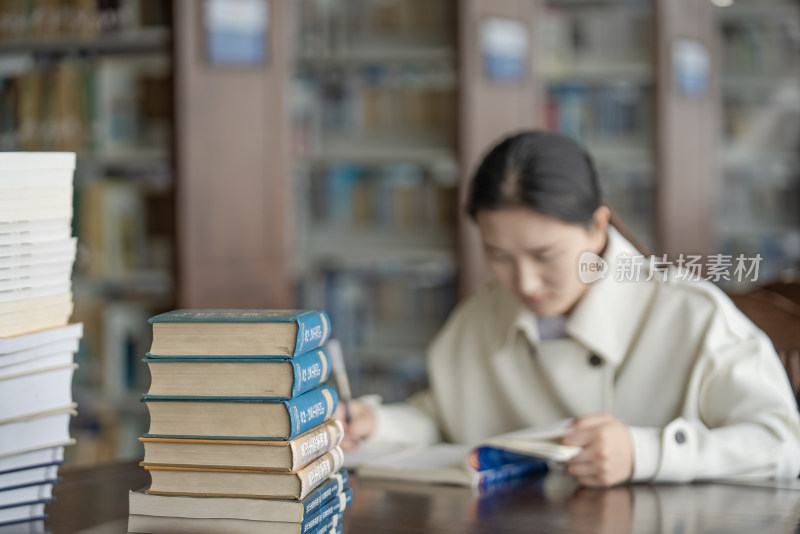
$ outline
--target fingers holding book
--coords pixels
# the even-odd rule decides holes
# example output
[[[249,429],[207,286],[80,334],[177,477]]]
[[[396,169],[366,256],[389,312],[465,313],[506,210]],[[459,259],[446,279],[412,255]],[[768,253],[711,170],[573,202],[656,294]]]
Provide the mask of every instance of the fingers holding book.
[[[563,439],[563,444],[583,447],[582,451],[566,463],[567,472],[576,478],[581,485],[593,487],[610,487],[629,480],[633,472],[633,445],[629,430],[621,421],[606,413],[599,413],[576,418],[569,433]]]

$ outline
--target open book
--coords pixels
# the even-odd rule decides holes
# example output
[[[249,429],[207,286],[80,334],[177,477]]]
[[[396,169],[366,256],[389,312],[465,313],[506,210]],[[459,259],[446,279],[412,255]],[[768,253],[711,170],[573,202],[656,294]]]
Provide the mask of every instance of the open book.
[[[476,487],[546,469],[547,465],[557,465],[570,459],[580,452],[580,447],[561,445],[561,439],[568,431],[568,420],[553,425],[523,429],[491,438],[472,446],[441,443],[426,447],[420,446],[407,448],[382,455],[370,455],[370,446],[345,456],[345,464],[357,470],[359,477],[366,479],[375,478],[458,485]],[[365,459],[361,462],[353,460],[358,457]],[[379,448],[386,446],[375,444]]]

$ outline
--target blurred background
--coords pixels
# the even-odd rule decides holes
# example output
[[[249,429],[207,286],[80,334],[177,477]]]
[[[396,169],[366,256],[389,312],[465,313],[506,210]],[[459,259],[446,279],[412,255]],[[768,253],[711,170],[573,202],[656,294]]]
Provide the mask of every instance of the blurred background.
[[[560,131],[585,144],[594,156],[606,196],[636,237],[673,262],[681,254],[761,257],[757,284],[797,277],[800,263],[800,2],[791,0],[0,0],[0,149],[77,151],[74,230],[80,242],[74,276],[75,320],[85,324],[73,390],[80,409],[71,429],[79,444],[67,450],[68,466],[140,457],[139,436],[147,430],[147,411],[138,400],[150,383],[143,357],[151,342],[147,317],[178,307],[308,307],[326,309],[344,348],[355,394],[376,392],[396,401],[425,386],[424,349],[458,300],[486,277],[472,227],[462,212],[463,185],[487,148],[504,134],[533,126]],[[746,291],[754,282],[730,276],[717,281],[728,293]]]

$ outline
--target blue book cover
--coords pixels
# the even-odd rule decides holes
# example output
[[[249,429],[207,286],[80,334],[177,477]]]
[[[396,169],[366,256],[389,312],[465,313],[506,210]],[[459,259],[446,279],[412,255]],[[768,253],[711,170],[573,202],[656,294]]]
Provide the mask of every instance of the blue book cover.
[[[163,351],[155,326],[160,325],[187,323],[189,324],[204,323],[218,324],[223,323],[293,323],[297,325],[296,335],[287,354],[274,353],[258,354],[263,356],[278,355],[295,356],[319,348],[329,339],[331,332],[331,325],[329,317],[324,311],[294,309],[286,310],[232,309],[185,309],[172,311],[152,317],[148,321],[154,328],[154,342],[149,357],[168,356],[220,356],[231,355],[227,353],[216,354],[210,343],[207,352],[202,351],[204,340],[190,338],[181,340],[187,347],[188,354],[176,353],[174,346],[170,352]],[[253,355],[249,353],[241,355]]]
[[[347,488],[330,501],[317,512],[305,518],[301,525],[301,533],[308,534],[327,528],[329,529],[335,527],[339,522],[339,517],[352,502],[352,489]]]
[[[59,466],[65,461],[62,459],[49,462],[27,465],[20,466],[5,470],[0,470],[0,476],[5,475],[11,473],[17,473],[22,471],[26,471],[34,469],[44,468],[52,466]],[[2,482],[2,478],[0,478],[0,483]],[[0,487],[2,487],[1,483]]]
[[[329,378],[331,370],[329,357],[324,347],[293,358],[248,356],[244,357],[152,357],[148,354],[144,361],[149,367],[151,376],[150,395],[188,395],[207,398],[248,397],[258,397],[280,399],[294,398],[322,384]],[[292,366],[292,383],[278,379],[284,375],[275,371],[275,365]]]
[[[52,497],[48,498],[18,503],[14,503],[0,506],[0,527],[9,527],[12,525],[16,525],[46,518],[47,516],[44,512],[45,505],[52,501]],[[8,531],[13,533],[13,530]]]
[[[303,501],[303,517],[307,518],[314,514],[326,505],[335,496],[348,489],[349,481],[349,473],[345,470],[343,470],[332,476],[309,494]]]
[[[511,463],[499,466],[479,472],[479,476],[478,487],[482,489],[496,483],[530,475],[534,473],[541,473],[547,471],[548,468],[546,464],[540,462],[536,463],[522,461],[515,463]]]
[[[343,534],[342,514],[339,514],[334,521],[335,526],[329,527],[322,527],[303,534]]]
[[[164,495],[148,494],[149,485],[136,491],[129,491],[129,509],[131,514],[144,515],[162,515],[192,518],[199,518],[212,516],[223,518],[236,518],[255,521],[267,521],[299,523],[316,514],[341,495],[350,485],[347,471],[341,470],[330,476],[302,500],[288,499],[271,499],[240,497],[207,497]]]
[[[0,521],[0,526],[4,530],[13,526],[16,527],[20,527],[18,531],[15,527],[16,532],[24,532],[28,529],[23,530],[22,525],[26,523],[31,523],[37,521],[43,521],[49,518],[47,514],[36,515],[31,517],[27,517],[23,519],[19,519],[6,521]],[[320,533],[329,531],[323,530],[319,530]],[[7,530],[7,532],[15,532],[12,530]],[[32,529],[29,531],[33,531]]]
[[[58,476],[54,478],[48,478],[43,480],[39,480],[12,485],[0,488],[0,492],[10,491],[35,486],[53,485],[62,479]],[[14,504],[11,504],[15,506],[23,503],[18,503]],[[0,506],[1,509],[4,506]]]
[[[317,387],[292,399],[282,400],[271,398],[245,397],[209,397],[185,396],[144,395],[142,400],[146,403],[150,412],[150,430],[145,437],[228,439],[291,439],[317,426],[332,416],[338,404],[338,396],[334,388],[326,384]],[[289,432],[279,436],[267,419],[275,414],[277,407],[288,415]],[[264,410],[249,410],[246,418],[241,405],[262,406]],[[254,411],[264,411],[263,422],[255,417]]]

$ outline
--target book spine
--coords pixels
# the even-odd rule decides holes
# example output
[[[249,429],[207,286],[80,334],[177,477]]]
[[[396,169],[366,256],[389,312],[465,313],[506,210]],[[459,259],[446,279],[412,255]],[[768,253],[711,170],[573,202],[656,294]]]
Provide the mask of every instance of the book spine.
[[[294,383],[292,389],[292,397],[295,397],[321,384],[326,381],[330,374],[329,357],[324,349],[320,349],[316,351],[305,353],[293,361],[294,373]]]
[[[321,484],[333,474],[340,469],[343,462],[343,453],[340,447],[336,447],[321,457],[299,470],[296,474],[300,482],[301,491],[298,499],[303,499],[312,491]]]
[[[319,486],[304,500],[303,517],[308,517],[321,509],[335,496],[339,494],[347,488],[347,481],[343,482],[343,478],[339,472],[328,478],[326,481]]]
[[[286,402],[291,422],[291,433],[288,439],[293,439],[299,435],[319,425],[331,417],[336,408],[338,401],[338,396],[336,392],[331,386],[322,385]]]
[[[541,464],[534,464],[522,462],[508,464],[492,469],[480,472],[478,486],[483,488],[494,483],[526,475],[532,472],[539,471],[543,469]]]
[[[297,338],[295,348],[294,355],[299,355],[318,348],[322,346],[330,336],[330,320],[327,314],[323,311],[316,312],[305,314],[297,318]]]
[[[343,436],[343,428],[341,424],[338,420],[332,420],[332,423],[323,425],[300,436],[291,442],[290,445],[292,452],[292,462],[291,471],[295,471],[337,446],[341,443]]]
[[[343,512],[352,502],[352,489],[348,488],[341,493],[324,507],[316,513],[306,518],[301,524],[301,532],[304,534],[309,534],[318,530],[335,527],[334,518]]]

